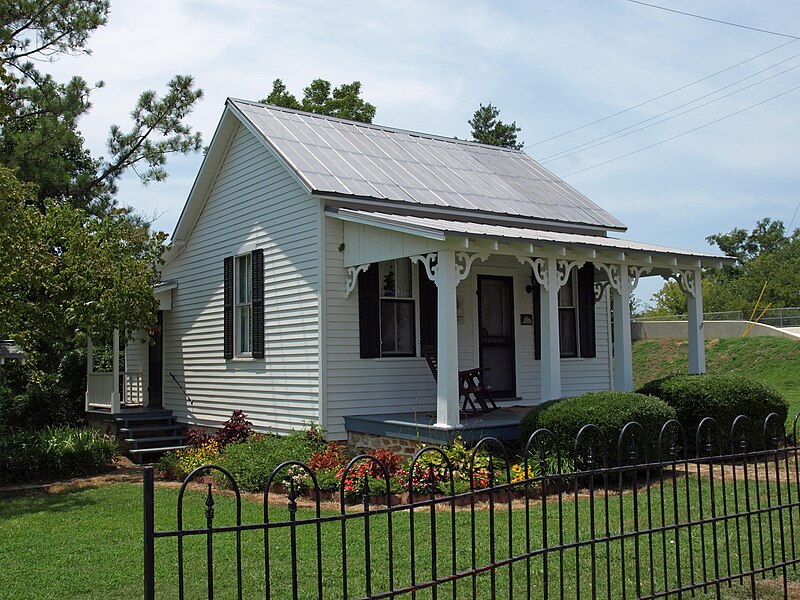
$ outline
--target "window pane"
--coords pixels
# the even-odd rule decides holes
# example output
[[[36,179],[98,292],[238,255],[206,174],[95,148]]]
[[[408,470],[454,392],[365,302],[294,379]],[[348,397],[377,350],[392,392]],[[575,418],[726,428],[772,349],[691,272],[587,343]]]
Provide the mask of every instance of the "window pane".
[[[381,304],[381,329],[382,355],[403,354],[415,354],[415,335],[414,302],[383,300]]]
[[[380,268],[379,277],[380,275],[381,296],[386,297],[395,297],[396,287],[395,261],[386,261],[379,263]]]
[[[575,310],[571,308],[567,309],[563,308],[559,310],[559,321],[560,349],[562,357],[573,357],[577,356],[577,348],[576,323]]]
[[[396,272],[395,291],[396,297],[403,298],[412,298],[412,279],[411,262],[407,259],[401,259],[394,261]]]
[[[564,286],[560,288],[559,293],[559,307],[574,307],[573,288],[573,279],[571,275],[569,279]]]
[[[237,340],[237,353],[247,353],[251,352],[252,344],[252,317],[250,304],[237,307],[237,330],[238,335]]]
[[[252,278],[251,257],[249,254],[237,257],[237,304],[250,303],[252,291]]]

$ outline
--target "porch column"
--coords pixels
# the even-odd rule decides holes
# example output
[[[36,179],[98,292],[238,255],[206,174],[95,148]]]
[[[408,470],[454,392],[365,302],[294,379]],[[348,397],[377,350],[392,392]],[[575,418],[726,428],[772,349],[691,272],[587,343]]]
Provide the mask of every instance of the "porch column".
[[[551,257],[546,259],[546,272],[541,274],[545,277],[546,285],[542,285],[541,304],[541,317],[540,321],[542,330],[541,339],[541,400],[544,401],[561,398],[562,394],[561,385],[561,369],[558,300],[559,283],[558,279],[557,260]]]
[[[120,412],[119,376],[119,330],[115,328],[113,332],[112,358],[113,384],[111,396],[111,410],[112,414]]]
[[[456,294],[457,282],[455,252],[451,250],[438,251],[435,280],[438,290],[437,310],[438,362],[437,393],[437,419],[435,427],[450,429],[460,426],[457,331]]]
[[[614,333],[614,389],[621,391],[633,391],[632,361],[632,347],[630,317],[630,305],[631,283],[627,265],[620,265],[619,288],[613,287]]]
[[[692,272],[686,272],[686,277],[692,277],[693,281],[691,285],[686,284],[687,292],[688,331],[689,345],[689,374],[702,374],[706,372],[704,331],[703,322],[703,310],[701,280],[701,272],[698,268]]]

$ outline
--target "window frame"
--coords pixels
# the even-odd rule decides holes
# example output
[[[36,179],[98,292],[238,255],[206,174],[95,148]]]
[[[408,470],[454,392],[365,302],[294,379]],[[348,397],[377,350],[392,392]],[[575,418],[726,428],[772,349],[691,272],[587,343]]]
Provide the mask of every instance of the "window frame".
[[[376,262],[374,266],[378,271],[378,316],[380,347],[380,358],[406,358],[419,356],[418,342],[419,312],[417,270],[407,257],[399,258]],[[383,343],[384,337],[383,324],[384,306],[391,304],[411,304],[410,351],[385,351]],[[404,260],[408,262],[408,268],[410,291],[409,296],[384,295],[384,287],[381,280],[381,275],[383,271],[383,265],[387,263],[395,263],[395,278],[398,271],[396,266],[398,262]],[[397,332],[397,322],[395,313],[395,329]],[[398,287],[395,281],[395,290]]]
[[[580,315],[580,302],[578,286],[577,270],[572,270],[566,283],[559,289],[558,298],[559,330],[559,340],[563,340],[566,327],[565,319],[562,319],[562,313],[569,311],[572,315],[574,326],[569,332],[574,338],[574,352],[569,353],[565,353],[563,344],[559,344],[560,354],[560,358],[581,358]],[[562,305],[562,295],[561,290],[569,286],[571,293],[572,301],[571,305]]]
[[[234,358],[253,358],[254,326],[253,301],[254,297],[253,278],[253,257],[251,251],[234,256],[233,282],[233,334]],[[249,322],[248,327],[249,341],[247,350],[241,350],[242,337],[241,332],[241,311],[244,307],[248,307]],[[249,294],[246,302],[240,302],[242,263],[245,262],[245,271]]]

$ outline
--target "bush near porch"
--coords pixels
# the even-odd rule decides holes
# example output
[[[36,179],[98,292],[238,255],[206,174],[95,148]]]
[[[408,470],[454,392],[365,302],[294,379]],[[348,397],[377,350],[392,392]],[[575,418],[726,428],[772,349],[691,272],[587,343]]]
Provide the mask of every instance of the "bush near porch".
[[[733,422],[737,416],[742,415],[749,417],[756,428],[761,427],[769,413],[777,413],[780,425],[786,421],[788,413],[788,402],[779,392],[769,385],[751,378],[737,375],[707,374],[703,375],[674,375],[653,380],[638,388],[640,393],[657,396],[675,409],[678,419],[684,427],[692,445],[697,427],[704,417],[712,415],[718,423],[722,431],[723,449],[727,449],[730,442],[730,430]],[[748,438],[760,440],[762,436],[762,430],[748,431]]]
[[[604,391],[586,393],[576,396],[544,402],[531,409],[522,420],[520,427],[522,441],[526,442],[535,431],[541,428],[550,430],[557,436],[559,448],[562,457],[571,457],[576,437],[583,426],[590,423],[597,426],[606,444],[608,465],[616,465],[617,449],[620,432],[627,423],[637,421],[645,430],[646,439],[657,440],[661,428],[666,421],[676,418],[676,410],[660,399],[655,397],[633,392]],[[597,461],[602,464],[602,449],[596,449]],[[648,450],[651,457],[656,448],[651,446]],[[640,458],[645,458],[643,449]]]

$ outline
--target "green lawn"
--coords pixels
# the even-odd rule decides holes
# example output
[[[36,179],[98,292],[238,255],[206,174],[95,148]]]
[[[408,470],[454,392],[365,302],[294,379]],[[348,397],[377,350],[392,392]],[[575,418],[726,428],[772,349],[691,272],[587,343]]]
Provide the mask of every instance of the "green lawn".
[[[134,598],[142,596],[142,508],[141,485],[120,483],[39,496],[7,499],[0,502],[0,598]],[[712,531],[709,524],[703,531],[708,546],[705,558],[700,551],[700,529],[682,530],[678,538],[653,534],[653,580],[657,590],[664,578],[662,546],[668,547],[668,581],[676,580],[673,547],[681,545],[683,582],[701,576],[703,566],[713,573]],[[560,511],[557,502],[547,504],[548,544],[575,541],[577,521],[578,539],[589,539],[591,526],[590,511],[594,509],[596,533],[604,532],[605,506],[600,495],[592,507],[586,498],[577,503],[565,501]],[[565,598],[575,597],[577,581],[583,596],[590,595],[592,565],[590,549],[585,547],[578,554],[573,550],[553,554],[548,561],[548,586],[552,597],[558,597],[562,583],[558,574],[563,565]],[[613,598],[622,597],[623,580],[629,597],[635,593],[634,542],[630,539],[622,549],[620,542],[596,544],[594,568],[600,582],[610,570]],[[322,526],[325,597],[341,598],[341,525],[336,521]],[[264,597],[263,564],[263,533],[255,531],[243,533],[245,597]],[[364,519],[350,520],[347,529],[347,562],[352,596],[364,595],[366,550],[363,535]],[[273,598],[289,598],[292,560],[287,530],[272,534],[270,556],[274,571]],[[313,526],[298,526],[298,576],[302,589],[301,598],[312,597],[315,590],[316,540]],[[157,598],[177,597],[176,544],[173,538],[156,541]],[[185,543],[187,597],[205,597],[205,537],[187,538]],[[388,549],[386,516],[370,518],[373,591],[385,589],[388,579],[386,559]],[[217,597],[229,598],[235,575],[233,533],[214,538]],[[638,494],[638,511],[633,511],[633,494],[622,495],[623,529],[630,532],[635,521],[661,523],[659,494]],[[409,517],[403,512],[393,517],[396,582],[408,584],[410,568]],[[430,515],[420,510],[415,518],[417,581],[431,577]],[[156,529],[176,527],[176,490],[156,488]],[[452,571],[449,541],[451,533],[449,512],[437,514],[437,560],[440,574]],[[457,570],[468,568],[470,561],[471,512],[461,510],[457,515]],[[763,548],[769,562],[771,552],[781,553],[780,540],[770,536],[767,516],[760,523],[753,521],[756,564]],[[488,563],[490,548],[487,510],[475,512],[478,565]],[[186,527],[203,527],[203,494],[189,494],[185,507]],[[525,511],[513,510],[511,543],[514,554],[525,551]],[[507,511],[497,512],[495,535],[498,556],[506,555],[509,543]],[[228,497],[219,496],[215,505],[217,525],[232,524],[235,503]],[[513,565],[514,597],[525,597],[528,566],[524,560]],[[542,504],[531,505],[531,535],[534,549],[542,543]],[[541,558],[531,560],[531,579],[535,597],[542,595],[544,563]],[[640,538],[643,568],[640,574],[644,593],[650,589],[649,551],[645,536]],[[243,523],[259,523],[264,515],[261,503],[244,501]],[[708,493],[699,501],[694,485],[697,480],[690,477],[689,504],[695,519],[701,506],[710,511]],[[619,533],[619,496],[609,498],[611,534]],[[496,589],[499,599],[508,597],[508,567],[497,571]],[[759,597],[780,597],[780,587],[759,582]],[[488,597],[491,584],[489,574],[477,578],[478,597]],[[457,598],[472,597],[472,581],[468,578],[458,583]],[[741,552],[731,540],[731,557],[735,568],[740,558],[747,564],[746,543]],[[270,519],[285,519],[286,510],[271,506]],[[686,494],[682,481],[678,483],[678,498],[685,511]],[[735,588],[723,596],[730,598],[747,597],[747,593]],[[721,530],[717,530],[719,556],[727,546]],[[665,507],[667,524],[671,523],[672,505],[669,493]],[[800,511],[792,521],[800,544]],[[444,586],[439,596],[452,598],[452,587]],[[598,597],[606,597],[606,586],[598,583]],[[766,505],[766,488],[762,485],[759,501]],[[308,510],[300,510],[298,519],[311,516]],[[418,598],[430,598],[430,593],[420,593]],[[778,531],[777,516],[771,525]],[[718,492],[717,509],[722,510]]]
[[[708,373],[729,374],[748,376],[771,385],[784,395],[789,402],[789,415],[793,418],[800,410],[800,341],[780,338],[762,337],[742,338],[723,338],[706,341],[706,363]],[[633,345],[633,362],[634,384],[637,387],[653,379],[669,375],[686,373],[688,369],[688,342],[684,340],[649,339],[636,341]]]

